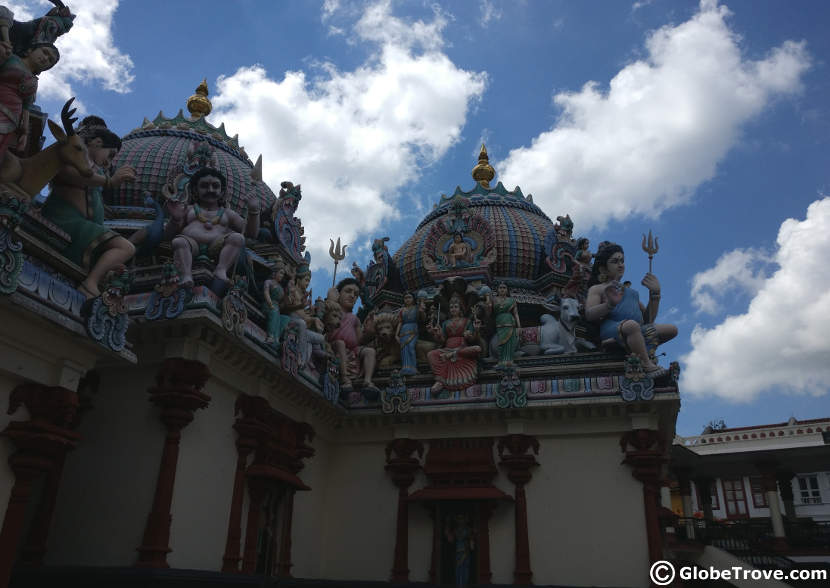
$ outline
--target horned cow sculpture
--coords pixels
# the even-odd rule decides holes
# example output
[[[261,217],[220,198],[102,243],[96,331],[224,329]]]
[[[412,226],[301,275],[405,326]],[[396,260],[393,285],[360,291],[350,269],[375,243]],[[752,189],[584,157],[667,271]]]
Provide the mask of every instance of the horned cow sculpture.
[[[22,159],[8,152],[0,163],[0,183],[3,188],[27,199],[31,199],[38,194],[57,173],[61,167],[66,165],[76,168],[81,176],[89,177],[94,173],[87,155],[87,150],[83,140],[75,132],[73,126],[75,109],[70,109],[74,97],[66,102],[61,112],[62,128],[49,119],[48,125],[56,140],[55,143],[31,157]]]

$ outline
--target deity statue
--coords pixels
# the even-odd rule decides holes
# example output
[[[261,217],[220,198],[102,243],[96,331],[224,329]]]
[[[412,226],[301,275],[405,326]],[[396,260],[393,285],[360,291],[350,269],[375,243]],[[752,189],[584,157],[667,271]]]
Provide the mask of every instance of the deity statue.
[[[282,258],[278,257],[274,262],[272,276],[264,282],[263,289],[263,295],[265,302],[264,310],[266,317],[266,333],[267,331],[266,343],[271,343],[276,344],[280,339],[284,327],[288,320],[288,317],[280,314],[280,304],[286,295],[284,282],[286,274],[285,264]]]
[[[428,353],[428,359],[435,381],[432,387],[432,392],[438,392],[443,389],[452,390],[463,389],[475,382],[477,375],[477,359],[481,352],[481,346],[470,344],[478,339],[477,326],[463,314],[463,298],[457,293],[451,297],[449,304],[449,318],[440,326],[433,325],[431,331],[436,342],[445,344],[443,348],[434,349]]]
[[[415,298],[412,293],[408,292],[404,294],[404,306],[399,310],[397,331],[395,335],[401,350],[401,361],[402,367],[399,371],[399,375],[412,375],[417,374],[417,360],[416,353],[419,329],[419,321],[425,320],[425,305],[423,300],[419,301],[419,306],[415,305]]]
[[[363,377],[363,389],[378,394],[379,390],[372,380],[376,363],[376,353],[374,348],[363,344],[363,328],[357,316],[352,312],[359,294],[359,286],[355,278],[346,278],[337,283],[337,301],[340,305],[343,312],[339,328],[327,333],[327,340],[332,344],[334,351],[340,362],[341,376],[341,392],[347,393],[353,390],[353,378]]]
[[[500,282],[497,287],[497,294],[493,299],[493,312],[495,316],[495,323],[498,345],[498,367],[512,366],[516,351],[519,344],[519,336],[520,322],[516,302],[510,295],[508,285],[504,282]]]
[[[122,265],[134,256],[135,248],[133,244],[104,225],[103,190],[118,186],[125,182],[133,182],[137,175],[131,166],[121,166],[110,175],[111,164],[121,147],[121,139],[108,129],[104,120],[96,116],[86,116],[76,130],[86,146],[88,159],[95,171],[91,176],[83,175],[74,165],[63,165],[53,179],[51,191],[41,214],[71,236],[71,243],[61,254],[90,271],[78,288],[89,299],[100,296],[99,283],[109,271]]]
[[[165,229],[165,238],[172,238],[174,261],[181,274],[181,282],[184,287],[193,286],[192,267],[193,255],[205,250],[210,255],[219,255],[214,272],[215,289],[226,289],[228,281],[228,271],[236,262],[245,243],[245,236],[255,238],[259,228],[259,203],[254,195],[246,194],[244,198],[248,208],[247,221],[234,211],[226,207],[225,198],[227,183],[225,176],[218,170],[205,167],[190,176],[189,187],[194,203],[187,206],[179,201],[168,201],[167,207],[171,218]]]
[[[455,572],[455,585],[458,587],[468,586],[470,580],[471,564],[473,552],[475,548],[475,543],[472,526],[470,523],[469,516],[465,513],[458,513],[454,515],[452,522],[448,520],[445,526],[444,531],[445,537],[454,547],[455,558],[454,562]]]
[[[300,183],[295,186],[291,181],[282,181],[278,198],[273,207],[271,215],[274,220],[274,230],[276,238],[294,258],[298,260],[302,259],[302,253],[305,247],[304,229],[299,218],[294,216],[298,208],[302,196]]]
[[[605,242],[600,244],[595,260],[585,306],[586,320],[599,323],[602,340],[613,339],[627,351],[637,356],[645,373],[653,378],[666,374],[667,370],[658,366],[655,360],[655,351],[658,345],[674,338],[677,334],[676,326],[669,324],[654,324],[660,301],[660,283],[653,274],[647,273],[640,283],[649,290],[649,302],[647,307],[640,302],[638,293],[633,287],[624,288],[620,282],[625,269],[623,248],[616,244]]]
[[[300,365],[305,366],[311,361],[312,357],[324,355],[326,351],[326,341],[323,335],[324,323],[311,308],[311,294],[309,287],[312,275],[308,263],[303,261],[297,268],[293,279],[289,280],[283,301],[281,305],[282,313],[288,315],[290,322],[298,324],[299,330]]]
[[[53,44],[54,38],[50,40],[42,36],[20,40],[20,44],[16,44],[12,53],[12,45],[9,39],[9,31],[13,22],[13,15],[6,7],[0,6],[0,160],[4,159],[6,152],[10,148],[22,151],[26,148],[26,142],[29,131],[29,112],[34,103],[38,86],[38,75],[54,66],[60,58],[59,50]]]
[[[456,267],[472,263],[473,259],[472,248],[465,240],[462,232],[456,232],[453,236],[453,240],[448,249],[446,257],[448,267]]]
[[[562,294],[563,298],[573,298],[584,304],[591,273],[591,260],[593,256],[589,249],[589,240],[586,238],[579,238],[576,243],[576,252],[574,256],[574,263],[571,269],[571,276],[567,284],[563,287]]]

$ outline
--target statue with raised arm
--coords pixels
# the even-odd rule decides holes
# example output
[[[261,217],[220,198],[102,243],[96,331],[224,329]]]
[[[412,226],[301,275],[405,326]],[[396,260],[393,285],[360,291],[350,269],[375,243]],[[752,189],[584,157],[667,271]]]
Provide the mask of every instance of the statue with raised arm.
[[[65,257],[88,270],[88,275],[78,288],[89,300],[100,295],[99,284],[108,272],[126,263],[136,252],[133,244],[104,225],[103,190],[136,180],[136,172],[131,166],[122,166],[110,174],[111,165],[121,146],[121,139],[108,129],[104,120],[96,116],[86,116],[78,126],[76,133],[84,142],[93,173],[89,176],[71,164],[65,164],[59,169],[52,182],[49,196],[41,214],[70,235],[71,243],[61,252]]]
[[[227,180],[219,170],[205,167],[193,174],[188,183],[194,203],[186,206],[182,202],[169,201],[167,205],[170,218],[165,229],[165,238],[172,238],[174,262],[181,275],[181,284],[186,287],[193,285],[192,268],[193,255],[202,252],[218,258],[214,271],[215,288],[224,289],[228,282],[228,271],[232,268],[245,244],[245,237],[255,238],[258,232],[260,208],[255,196],[247,193],[244,200],[248,206],[247,220],[226,206],[225,198],[227,187]]]
[[[637,291],[630,287],[624,288],[621,283],[625,267],[623,249],[619,244],[603,242],[596,254],[585,306],[586,320],[599,323],[601,340],[612,339],[638,358],[646,375],[656,377],[666,374],[667,370],[657,365],[655,358],[655,351],[658,345],[674,338],[677,334],[676,326],[669,324],[655,324],[660,300],[660,283],[653,274],[647,273],[640,283],[649,290],[649,302],[647,306],[641,304]]]
[[[359,284],[354,278],[345,278],[337,284],[337,300],[343,312],[339,327],[327,333],[327,338],[340,362],[341,376],[341,391],[347,393],[353,389],[353,379],[362,377],[362,388],[376,393],[380,391],[372,381],[376,363],[376,352],[374,348],[364,344],[363,335],[363,328],[357,316],[352,312],[359,295]]]

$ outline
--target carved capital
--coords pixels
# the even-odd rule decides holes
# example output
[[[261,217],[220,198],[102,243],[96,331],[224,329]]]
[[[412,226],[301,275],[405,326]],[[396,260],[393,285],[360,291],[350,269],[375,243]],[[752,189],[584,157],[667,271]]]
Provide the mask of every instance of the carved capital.
[[[162,409],[162,420],[171,432],[179,431],[192,421],[195,410],[207,407],[211,397],[202,391],[211,374],[206,366],[197,361],[180,358],[168,358],[164,362],[156,377],[156,385],[149,389],[150,401]]]
[[[632,475],[644,484],[646,490],[656,492],[661,480],[662,467],[667,461],[665,443],[659,430],[647,429],[637,429],[624,433],[620,441],[621,450],[626,454],[623,463],[632,467]]]
[[[399,438],[391,441],[386,447],[386,464],[385,468],[394,483],[400,490],[404,491],[414,482],[415,474],[421,467],[419,460],[423,455],[424,447],[420,441],[407,438]],[[417,452],[418,458],[413,456]]]
[[[532,476],[530,472],[531,468],[539,465],[534,456],[538,454],[540,445],[535,437],[522,434],[511,434],[500,438],[497,446],[500,459],[500,465],[506,469],[508,477],[515,485],[522,486],[528,483]],[[532,454],[528,452],[532,450]]]
[[[79,407],[79,400],[76,392],[60,387],[52,387],[34,383],[24,383],[16,387],[10,395],[8,413],[10,415],[17,411],[20,406],[25,406],[30,415],[30,420],[35,423],[52,425],[57,427],[68,428],[73,424]]]

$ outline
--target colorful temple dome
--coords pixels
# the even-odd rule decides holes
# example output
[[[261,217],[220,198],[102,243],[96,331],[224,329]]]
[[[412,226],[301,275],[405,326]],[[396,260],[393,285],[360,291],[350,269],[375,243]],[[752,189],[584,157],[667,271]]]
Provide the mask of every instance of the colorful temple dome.
[[[136,169],[138,181],[124,184],[115,192],[108,204],[119,206],[146,207],[144,194],[148,192],[157,200],[160,194],[169,198],[181,197],[184,176],[189,176],[188,170],[205,165],[219,169],[227,178],[228,204],[237,211],[244,206],[242,196],[247,190],[254,190],[265,208],[270,207],[277,198],[261,179],[261,160],[255,166],[238,142],[238,137],[228,137],[223,124],[216,127],[204,119],[212,107],[207,97],[207,84],[203,81],[187,101],[187,107],[192,116],[186,117],[181,110],[174,118],[167,118],[161,113],[152,121],[145,119],[141,127],[132,131],[122,138],[122,148],[114,162],[114,167],[129,165]]]
[[[545,254],[545,238],[554,228],[553,222],[541,209],[534,204],[530,195],[524,196],[519,187],[509,192],[500,181],[493,189],[489,184],[495,174],[489,164],[486,148],[482,146],[479,162],[473,170],[473,177],[477,183],[471,191],[464,191],[458,186],[451,197],[443,196],[437,206],[421,222],[414,233],[394,255],[403,287],[407,291],[414,291],[434,283],[434,273],[430,272],[432,261],[429,257],[433,248],[431,241],[436,233],[436,225],[450,227],[437,232],[467,232],[464,228],[455,228],[453,217],[458,215],[459,208],[463,208],[465,216],[482,218],[490,226],[495,244],[495,257],[490,264],[490,274],[496,279],[503,279],[515,286],[530,286],[547,268],[544,262]],[[445,245],[435,252],[439,255],[448,249]]]

